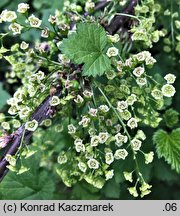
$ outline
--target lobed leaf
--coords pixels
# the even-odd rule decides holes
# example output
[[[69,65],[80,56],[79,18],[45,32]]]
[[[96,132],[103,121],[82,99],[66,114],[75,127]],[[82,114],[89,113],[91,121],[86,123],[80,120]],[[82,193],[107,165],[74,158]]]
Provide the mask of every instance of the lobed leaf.
[[[100,77],[103,73],[111,68],[111,63],[110,59],[106,56],[105,52],[105,48],[107,44],[107,38],[105,30],[99,25],[94,23],[81,23],[77,25],[77,29],[76,33],[72,33],[68,38],[63,40],[61,47],[62,52],[76,64],[80,64],[84,63],[83,71],[83,75],[86,76],[95,76],[99,75]]]
[[[157,153],[159,158],[164,157],[166,162],[171,165],[171,168],[176,170],[177,173],[180,173],[180,128],[173,130],[172,133],[168,134],[166,131],[162,130],[158,130],[154,135],[153,140],[156,146]]]
[[[24,161],[26,162],[28,167],[31,167],[30,170],[22,174],[18,175],[16,173],[12,172],[9,173],[0,184],[0,192],[3,196],[0,199],[23,200],[45,199],[52,199],[53,197],[53,193],[55,188],[55,184],[53,180],[47,171],[40,171],[39,168],[39,159],[38,159],[33,156],[29,159]]]

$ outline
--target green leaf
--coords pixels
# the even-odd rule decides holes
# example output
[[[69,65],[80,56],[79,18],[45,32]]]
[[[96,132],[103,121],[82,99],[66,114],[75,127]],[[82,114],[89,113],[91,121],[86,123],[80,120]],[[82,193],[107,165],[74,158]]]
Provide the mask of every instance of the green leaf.
[[[4,47],[1,47],[0,50],[0,54],[3,54],[9,51],[9,50]]]
[[[131,172],[134,168],[134,163],[131,159],[131,156],[127,158],[127,159],[120,162],[118,161],[115,162],[112,167],[114,171],[114,180],[116,184],[124,183],[127,180],[125,180],[123,172],[126,171]]]
[[[6,102],[8,98],[9,100],[10,96],[4,89],[3,91],[2,83],[0,83],[0,109],[4,107],[3,106],[7,103]]]
[[[76,64],[80,64],[84,63],[83,71],[83,75],[86,76],[95,76],[99,75],[100,77],[103,73],[111,68],[111,63],[110,59],[106,56],[105,52],[105,48],[107,44],[107,38],[105,30],[100,26],[98,24],[92,23],[81,23],[77,25],[77,29],[76,33],[72,33],[68,38],[69,39],[64,39],[62,44],[61,47],[62,52]]]
[[[170,128],[174,127],[178,122],[179,120],[179,113],[173,109],[171,109],[173,108],[169,109],[165,112],[164,116],[163,116],[167,126]]]
[[[0,199],[25,200],[24,199],[28,200],[41,199],[52,199],[54,190],[55,189],[54,182],[48,172],[44,170],[45,171],[40,171],[39,168],[39,160],[34,157],[32,157],[27,161],[26,159],[27,166],[31,167],[29,171],[19,175],[13,172],[8,173],[4,180],[1,182],[0,187],[0,192],[4,195]]]
[[[38,129],[39,133],[35,133],[33,137],[33,140],[36,146],[37,144],[38,148],[40,148],[42,152],[41,154],[49,157],[53,152],[59,153],[64,147],[64,146],[68,147],[67,146],[71,145],[72,141],[72,137],[70,136],[69,135],[68,131],[67,126],[69,123],[69,119],[62,119],[61,124],[63,127],[64,128],[62,132],[59,132],[55,131],[56,125],[49,127],[48,130]],[[41,134],[41,136],[38,135]]]
[[[103,193],[106,195],[104,196],[110,199],[112,198],[114,199],[118,199],[120,195],[120,184],[116,183],[114,179],[110,180],[105,184],[105,186],[103,188]]]
[[[92,185],[82,182],[75,184],[72,190],[72,198],[75,199],[86,200],[84,199],[89,200],[95,200],[100,199],[100,194],[98,192],[99,190],[98,189],[93,187]]]
[[[166,131],[162,130],[158,130],[154,135],[153,140],[156,145],[156,147],[157,153],[159,158],[164,157],[166,162],[171,165],[171,168],[176,170],[177,173],[180,173],[180,128],[177,129],[172,131],[172,133],[168,134]]]
[[[33,3],[32,3],[34,8],[37,10],[42,9],[43,7],[42,13],[44,13],[44,9],[46,8],[50,8],[51,6],[51,9],[55,10],[56,9],[61,9],[63,5],[63,1],[55,0],[52,2],[48,0],[42,0],[40,1],[33,1]]]
[[[1,8],[6,4],[8,3],[8,0],[1,0],[0,2],[0,6]]]
[[[170,167],[163,161],[158,159],[155,159],[154,164],[153,170],[153,174],[154,178],[156,178],[161,181],[167,182],[169,184],[173,184],[175,182],[179,182],[179,175],[174,171],[168,168]]]

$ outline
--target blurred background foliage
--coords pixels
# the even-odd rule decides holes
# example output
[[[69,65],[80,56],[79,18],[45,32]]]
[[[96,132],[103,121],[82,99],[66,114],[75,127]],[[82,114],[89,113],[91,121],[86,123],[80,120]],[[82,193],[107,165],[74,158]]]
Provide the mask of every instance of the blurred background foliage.
[[[35,155],[21,162],[31,169],[30,170],[18,176],[11,171],[0,185],[0,199],[133,199],[133,197],[127,193],[127,182],[124,178],[122,173],[123,167],[127,169],[131,170],[132,162],[127,160],[121,163],[121,166],[115,164],[114,168],[116,174],[114,178],[106,183],[102,190],[97,189],[85,182],[80,182],[71,188],[66,187],[60,180],[55,172],[57,157],[59,153],[68,142],[70,139],[67,133],[60,133],[60,131],[54,128],[59,124],[55,122],[53,127],[46,129],[38,129],[33,138],[33,143],[30,148],[37,152]],[[175,51],[175,44],[172,43],[172,34],[177,34],[174,32],[172,33],[172,16],[158,16],[156,23],[158,29],[165,28],[167,29],[167,34],[166,38],[169,38],[170,44],[168,45],[170,49],[168,52],[164,50],[165,42],[163,38],[156,44],[153,47],[150,51],[157,62],[151,71],[152,74],[156,73],[158,79],[158,74],[164,75],[167,73],[173,73],[177,76],[176,87],[177,93],[173,99],[171,107],[180,112],[180,88],[179,57],[179,53]],[[170,166],[165,163],[164,159],[158,159],[156,155],[153,163],[146,167],[143,160],[138,162],[141,164],[140,169],[144,172],[145,180],[153,185],[152,193],[144,199],[180,199],[180,177],[176,172],[171,170]],[[43,20],[44,24],[48,26],[48,18],[50,14],[54,14],[55,9],[61,10],[63,2],[62,0],[30,0],[23,0],[29,4],[30,4],[31,12],[39,16]],[[10,85],[6,82],[5,73],[11,68],[0,58],[0,111],[5,113],[7,109],[6,101],[15,90],[20,83],[15,84],[17,85]],[[0,11],[4,9],[9,9],[16,10],[18,3],[23,2],[20,0],[0,0]],[[158,0],[162,8],[162,13],[169,8],[174,12],[179,12],[177,7],[175,5],[176,1]],[[40,37],[40,32],[32,30],[30,32],[22,34],[21,39],[32,43]],[[152,135],[154,130],[148,128],[144,128],[148,138],[146,141],[149,145],[145,145],[145,151],[152,149]],[[4,47],[9,48],[18,41],[18,37],[12,37],[8,36],[4,41]],[[67,125],[67,121],[65,119],[63,125]],[[1,28],[6,28],[6,25]]]

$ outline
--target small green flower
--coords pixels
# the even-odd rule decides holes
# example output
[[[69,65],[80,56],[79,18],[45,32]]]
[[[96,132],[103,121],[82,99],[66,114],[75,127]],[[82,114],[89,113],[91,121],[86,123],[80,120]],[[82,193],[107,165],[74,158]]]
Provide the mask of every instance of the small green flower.
[[[124,159],[123,160],[127,157],[128,153],[125,149],[120,149],[116,150],[116,151],[114,155],[114,158],[118,160],[120,159]]]
[[[9,114],[12,115],[16,115],[17,113],[17,107],[15,106],[11,106],[8,111]]]
[[[167,97],[171,97],[174,96],[175,92],[176,92],[175,88],[171,85],[170,84],[166,84],[162,87],[161,91],[162,90],[163,95]]]
[[[75,148],[77,152],[82,152],[80,151],[85,152],[85,147],[83,143],[83,140],[79,139],[81,138],[76,138],[78,139],[75,139],[74,144],[75,144]]]
[[[82,151],[83,152],[85,152],[85,148],[84,144],[80,143],[77,143],[75,146],[75,148],[78,153]]]
[[[132,176],[132,172],[123,171],[125,172],[123,172],[124,178],[128,181],[133,182]]]
[[[147,79],[146,78],[142,78],[138,77],[136,80],[137,83],[140,87],[146,85],[147,83]]]
[[[136,187],[131,187],[129,188],[128,189],[129,192],[132,196],[137,197],[138,197],[138,193],[137,192]]]
[[[59,155],[57,160],[59,164],[65,164],[67,161],[68,160],[66,155],[64,151],[59,154],[61,155]]]
[[[44,79],[45,75],[43,71],[38,71],[36,74],[37,80],[40,81]]]
[[[133,105],[135,101],[136,103],[137,99],[137,98],[135,94],[131,94],[130,97],[129,95],[126,101],[128,105]]]
[[[31,169],[24,166],[21,166],[17,173],[19,175],[23,173],[29,171],[27,170]]]
[[[71,125],[68,125],[68,132],[69,134],[73,134],[76,133],[76,128],[73,124],[69,124]]]
[[[117,146],[121,146],[123,143],[127,143],[128,139],[128,137],[124,135],[120,134],[122,133],[117,133],[115,136],[116,144]]]
[[[52,125],[52,120],[50,119],[46,119],[41,123],[45,126],[48,127]]]
[[[7,165],[6,167],[11,171],[13,172],[17,172],[17,171],[16,167],[15,167],[11,165]]]
[[[15,157],[9,154],[7,154],[5,158],[6,160],[7,161],[8,161],[11,166],[15,167],[16,165],[16,161]]]
[[[139,189],[141,190],[139,191],[146,191],[146,190],[151,188],[153,186],[151,185],[150,185],[145,182],[144,182]]]
[[[98,145],[100,141],[100,140],[99,136],[96,135],[91,137],[91,142],[90,140],[91,146],[95,147],[93,146],[98,146]]]
[[[98,110],[93,108],[90,108],[89,112],[87,112],[91,115],[89,116],[96,117],[97,115]]]
[[[40,19],[36,17],[32,14],[28,19],[29,22],[31,26],[37,28],[35,27],[40,27],[40,26],[42,22],[42,20],[40,20]]]
[[[105,158],[106,164],[110,165],[114,160],[114,157],[112,152],[108,152],[105,154]]]
[[[138,126],[137,121],[135,118],[131,118],[127,123],[127,126],[131,128],[132,129],[136,128]]]
[[[9,30],[13,30],[12,31],[14,35],[19,34],[21,34],[21,30],[24,28],[19,24],[14,22],[15,23],[10,24],[9,26]]]
[[[175,20],[175,25],[177,29],[180,29],[180,21],[179,20]]]
[[[116,34],[112,35],[108,35],[108,40],[113,43],[115,43],[119,42],[120,38],[119,34]]]
[[[132,117],[131,111],[130,113],[128,110],[123,110],[125,111],[121,112],[120,113],[121,118],[127,121]]]
[[[106,55],[109,57],[113,57],[118,55],[119,51],[118,49],[114,47],[110,47],[107,51]]]
[[[104,143],[106,142],[109,137],[109,134],[106,132],[100,132],[99,135],[99,143],[103,144]]]
[[[35,154],[37,151],[38,150],[33,150],[27,149],[29,150],[24,151],[26,150],[23,151],[22,155],[26,157],[24,158],[28,158]]]
[[[153,57],[147,57],[145,61],[146,65],[151,66],[155,65],[153,64],[157,62],[156,61]]]
[[[67,56],[63,54],[59,54],[58,57],[59,62],[63,63],[61,64],[66,64],[70,63],[70,59],[68,58],[67,57]]]
[[[109,111],[109,107],[106,105],[100,105],[99,108],[99,110],[105,113]]]
[[[84,173],[85,173],[87,169],[87,165],[85,163],[81,162],[79,162],[78,165],[79,169]]]
[[[142,191],[141,194],[141,198],[142,198],[146,195],[150,194],[151,192],[151,190],[144,190],[146,191]]]
[[[98,169],[99,167],[99,162],[95,159],[91,158],[93,159],[89,159],[87,163],[89,168],[92,169]]]
[[[144,140],[146,139],[146,135],[145,134],[142,130],[138,130],[136,136],[135,136],[137,139]]]
[[[17,11],[20,13],[26,13],[29,8],[30,8],[29,5],[30,4],[24,3],[20,3],[19,5],[18,3],[18,7]]]
[[[117,74],[112,70],[108,71],[107,70],[106,75],[107,79],[112,80],[116,77]]]
[[[95,7],[95,3],[90,1],[87,1],[85,5],[85,10],[88,12],[92,12],[93,11]]]
[[[13,119],[12,122],[14,128],[19,128],[21,126],[21,122],[19,120]]]
[[[120,112],[124,112],[122,111],[128,108],[128,105],[126,101],[118,101],[117,104],[117,110]]]
[[[26,130],[31,131],[35,131],[36,130],[38,126],[38,122],[34,119],[34,120],[26,122],[25,127]]]
[[[131,145],[134,151],[138,151],[140,149],[142,142],[139,140],[135,138],[131,141]]]
[[[4,113],[0,113],[0,122],[1,122],[5,120],[5,116]]]
[[[28,117],[31,111],[31,109],[30,108],[26,106],[27,107],[24,107],[20,110],[18,114],[19,114],[20,119],[22,119]]]
[[[145,163],[148,164],[152,162],[154,157],[154,152],[151,151],[151,152],[144,154],[145,158]]]
[[[130,57],[128,60],[127,58],[124,64],[124,66],[131,68],[133,65],[133,59]]]
[[[77,95],[76,99],[73,100],[78,104],[80,104],[84,102],[84,99],[79,95]]]
[[[169,84],[173,84],[175,82],[176,78],[177,77],[173,74],[169,74],[171,73],[167,74],[164,78],[167,82]]]
[[[4,130],[10,130],[10,124],[7,122],[3,122],[2,121],[1,126]]]
[[[91,120],[89,120],[91,119],[85,116],[83,116],[81,122],[80,120],[79,125],[82,125],[82,127],[88,127],[89,124]]]
[[[141,192],[141,198],[144,197],[144,196],[149,194],[150,192],[151,194],[151,190],[148,190],[153,186],[151,185],[150,185],[144,182],[140,188],[139,188]]]
[[[6,9],[7,10],[3,10],[1,14],[1,17],[2,21],[6,22],[10,22],[14,21],[17,17],[16,13],[13,11],[9,11]]]
[[[113,178],[114,174],[114,170],[109,170],[105,172],[106,181]]]
[[[53,96],[50,101],[51,102],[49,102],[51,106],[56,106],[60,104],[60,100],[58,96]]]
[[[54,129],[55,131],[55,132],[59,133],[63,131],[64,128],[62,124],[57,124]]]
[[[93,92],[87,89],[86,88],[83,92],[84,97],[88,99],[92,97],[93,96]]]
[[[22,50],[26,50],[29,46],[29,44],[24,41],[22,41],[21,45],[20,43],[20,47]]]
[[[133,74],[137,77],[140,77],[144,72],[144,68],[142,67],[138,67],[133,70]]]
[[[163,95],[161,91],[157,89],[153,89],[151,93],[152,97],[156,99],[157,100],[161,100],[163,97]]]

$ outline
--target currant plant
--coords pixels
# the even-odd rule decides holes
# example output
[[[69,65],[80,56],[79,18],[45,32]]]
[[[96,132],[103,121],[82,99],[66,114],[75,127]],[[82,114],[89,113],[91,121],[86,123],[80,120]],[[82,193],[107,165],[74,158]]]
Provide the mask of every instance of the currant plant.
[[[7,100],[8,111],[0,114],[1,129],[0,134],[0,148],[2,152],[0,162],[0,179],[4,181],[0,184],[0,193],[8,186],[12,179],[20,179],[22,186],[26,185],[22,177],[27,175],[34,182],[31,172],[38,172],[38,168],[34,171],[28,161],[36,160],[40,167],[43,167],[46,171],[40,171],[39,184],[34,190],[36,191],[43,186],[41,198],[45,198],[48,190],[51,195],[54,189],[53,182],[48,179],[49,187],[44,183],[47,176],[47,170],[53,170],[53,181],[61,181],[68,187],[78,187],[79,182],[85,182],[97,190],[107,190],[107,184],[120,186],[120,183],[125,182],[127,192],[134,197],[143,197],[149,194],[153,188],[146,172],[153,163],[154,156],[163,157],[173,170],[180,174],[180,130],[177,126],[179,122],[179,113],[171,107],[172,99],[176,92],[174,85],[176,78],[172,71],[165,70],[162,75],[156,67],[158,61],[153,54],[157,43],[165,43],[163,51],[174,50],[169,57],[174,61],[179,48],[179,24],[177,12],[166,10],[165,13],[161,1],[148,0],[98,1],[87,0],[89,1],[63,1],[63,8],[49,15],[47,26],[36,14],[31,14],[31,9],[29,3],[19,3],[15,11],[4,9],[0,15],[0,24],[4,30],[0,35],[1,44],[0,53],[0,58],[5,60],[9,67],[5,75],[8,85],[16,87],[12,97]],[[32,30],[38,32],[40,39],[34,42],[22,40],[23,34]],[[156,23],[160,16],[171,16],[171,29],[166,28],[166,24],[160,28]],[[10,47],[6,46],[4,41],[10,36],[19,41]],[[27,191],[27,197],[31,199],[39,198]],[[7,170],[12,171],[4,180]],[[148,130],[153,131],[150,139]],[[170,30],[172,41],[168,34]],[[178,0],[175,4],[179,4]]]

